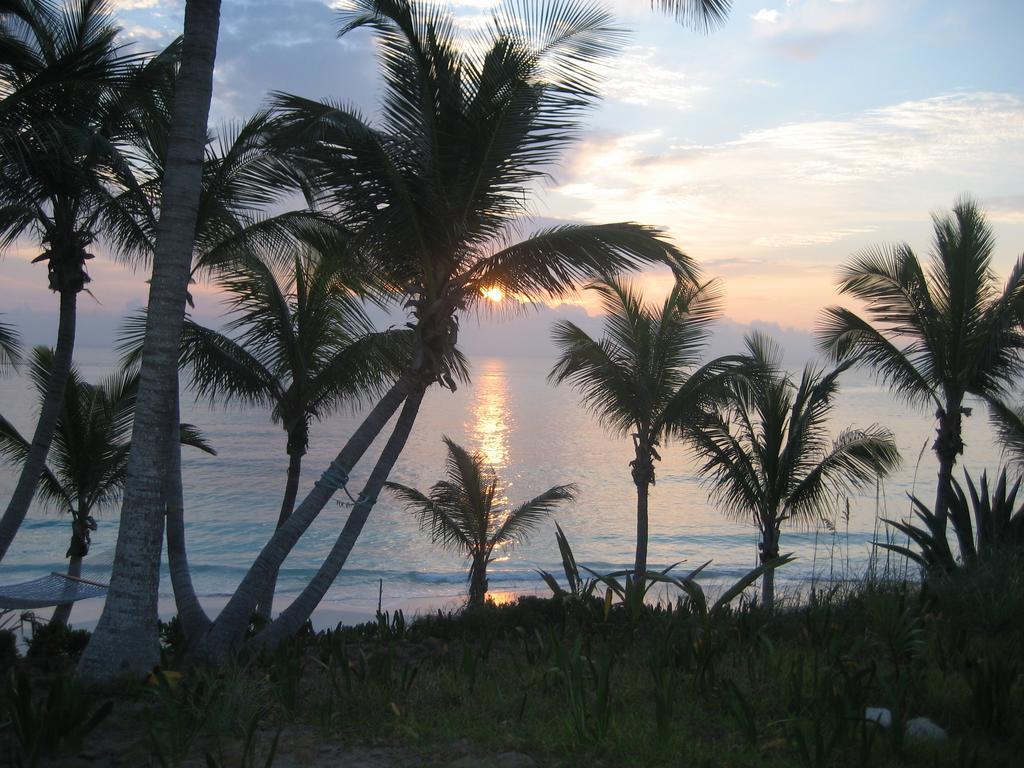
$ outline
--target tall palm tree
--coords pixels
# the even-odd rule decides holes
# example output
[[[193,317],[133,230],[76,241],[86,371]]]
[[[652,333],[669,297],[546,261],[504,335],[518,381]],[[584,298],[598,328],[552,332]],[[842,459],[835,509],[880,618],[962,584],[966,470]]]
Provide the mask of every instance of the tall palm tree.
[[[146,330],[141,363],[138,402],[110,588],[101,618],[81,659],[78,672],[86,679],[102,680],[141,675],[158,661],[157,605],[168,468],[173,431],[178,419],[177,365],[195,240],[220,14],[220,0],[186,0],[181,65],[175,85],[166,167],[161,186],[161,203],[149,297]]]
[[[66,4],[37,0],[11,0],[0,9],[0,47],[4,52],[0,66],[0,248],[29,236],[42,251],[33,261],[47,263],[49,288],[59,295],[60,308],[54,374],[32,438],[32,446],[0,524],[0,560],[5,554],[29,508],[49,448],[74,347],[77,297],[90,281],[86,268],[94,244],[106,236],[110,218],[114,216],[117,182],[130,181],[130,146],[154,105],[148,96],[149,88],[173,62],[174,55],[152,57],[128,52],[118,40],[119,31],[104,0],[75,0]]]
[[[302,169],[284,164],[270,141],[269,114],[264,110],[241,122],[228,125],[207,146],[204,159],[190,282],[195,278],[231,274],[239,260],[261,259],[269,265],[289,264],[289,255],[302,248],[347,255],[332,261],[353,291],[363,291],[374,283],[372,271],[345,247],[350,233],[334,217],[309,209],[290,209],[267,216],[266,210],[288,206],[289,196],[303,187]],[[126,190],[118,197],[116,210],[124,214],[115,219],[117,240],[140,245],[140,250],[151,256],[155,246],[162,183],[167,159],[168,121],[150,121],[138,143],[137,162],[146,174],[135,187]],[[184,535],[184,502],[180,468],[180,447],[172,443],[167,488],[166,519],[167,552],[173,592],[183,631],[190,642],[207,631],[210,621],[192,586]],[[145,313],[129,321],[128,360],[136,365],[140,357],[145,327]],[[169,102],[173,97],[173,81],[162,96]]]
[[[606,428],[623,437],[632,436],[635,456],[629,465],[637,496],[637,531],[634,570],[637,579],[643,579],[647,569],[649,491],[655,482],[655,461],[660,461],[659,446],[685,422],[692,420],[724,393],[729,378],[743,373],[743,358],[735,356],[722,357],[700,365],[712,325],[720,312],[720,295],[715,284],[677,283],[661,306],[647,306],[634,287],[618,279],[608,278],[590,286],[601,298],[606,317],[604,335],[597,341],[572,322],[559,321],[552,332],[561,355],[549,377],[554,383],[568,382],[581,392],[584,402]]]
[[[73,366],[68,377],[48,463],[39,479],[39,492],[44,503],[70,514],[72,531],[70,545],[66,554],[69,559],[68,576],[80,577],[83,558],[87,555],[91,542],[91,534],[98,528],[93,514],[117,503],[124,485],[138,381],[137,372],[126,371],[106,379],[95,385],[84,381]],[[7,419],[0,415],[0,454],[15,463],[24,463],[31,445]],[[31,355],[29,375],[42,403],[54,368],[54,352],[47,347],[36,347]],[[180,424],[180,443],[192,446],[211,454],[215,453],[196,429],[188,424]],[[65,624],[70,614],[71,604],[56,608],[51,621]]]
[[[698,472],[710,481],[712,496],[735,518],[752,520],[760,531],[760,559],[763,564],[778,558],[781,527],[784,522],[808,523],[821,515],[836,495],[862,486],[898,467],[900,456],[890,431],[876,425],[863,429],[846,428],[830,442],[828,420],[838,389],[838,377],[853,363],[847,362],[826,373],[806,365],[798,383],[780,370],[781,352],[768,338],[753,333],[746,342],[749,355],[763,370],[760,376],[732,380],[726,405],[687,432],[702,462]],[[762,579],[762,603],[769,608],[774,605],[774,570],[768,569]]]
[[[908,244],[872,248],[855,255],[841,272],[840,292],[865,304],[863,316],[843,307],[827,307],[819,329],[820,347],[837,360],[851,360],[874,371],[900,397],[917,406],[935,405],[938,435],[932,446],[939,463],[934,513],[944,526],[954,465],[964,449],[961,420],[971,412],[962,404],[967,393],[991,401],[1000,401],[1020,370],[1024,338],[1021,328],[1024,305],[1024,257],[1017,262],[1001,291],[990,265],[995,240],[984,216],[973,201],[965,197],[956,202],[951,215],[933,215],[934,241],[927,269]]]
[[[411,511],[419,517],[423,529],[429,531],[433,541],[447,549],[463,553],[470,562],[468,606],[483,606],[488,588],[487,567],[493,560],[496,552],[520,545],[526,541],[529,533],[561,503],[575,500],[575,485],[556,486],[520,505],[511,508],[504,502],[499,481],[492,468],[485,466],[483,456],[477,452],[472,454],[447,437],[443,437],[448,451],[446,466],[447,478],[433,485],[428,495],[407,486],[390,482],[385,485]]]
[[[401,0],[358,0],[343,16],[342,34],[365,26],[375,31],[384,79],[383,109],[377,125],[341,105],[281,94],[276,97],[283,148],[309,165],[322,208],[333,210],[354,231],[353,247],[370,257],[393,286],[407,297],[413,341],[412,364],[354,434],[323,477],[262,552],[209,634],[208,653],[217,658],[238,645],[261,590],[261,581],[276,567],[344,480],[391,415],[403,408],[390,438],[322,568],[299,597],[264,633],[260,643],[274,644],[303,624],[342,568],[413,425],[424,391],[434,383],[454,388],[459,317],[484,301],[483,289],[498,288],[507,296],[525,299],[563,295],[575,289],[578,280],[650,263],[668,264],[680,275],[693,277],[694,265],[654,229],[631,223],[562,226],[537,232],[521,242],[509,242],[529,212],[530,195],[577,133],[584,113],[596,100],[597,66],[617,48],[623,37],[606,13],[577,0],[517,6],[523,15],[497,10],[490,27],[472,46],[460,46],[452,16],[442,5]]]
[[[405,365],[408,349],[407,333],[398,331],[375,332],[351,287],[330,257],[296,254],[289,270],[276,269],[255,258],[240,264],[221,283],[228,293],[232,319],[224,334],[186,319],[182,339],[182,364],[189,372],[193,388],[200,397],[227,402],[232,401],[269,408],[273,420],[284,428],[289,460],[286,483],[277,526],[283,525],[293,511],[300,479],[302,460],[308,447],[310,422],[328,415],[343,405],[355,405],[381,393],[399,376]],[[271,578],[258,610],[269,619],[276,578]]]

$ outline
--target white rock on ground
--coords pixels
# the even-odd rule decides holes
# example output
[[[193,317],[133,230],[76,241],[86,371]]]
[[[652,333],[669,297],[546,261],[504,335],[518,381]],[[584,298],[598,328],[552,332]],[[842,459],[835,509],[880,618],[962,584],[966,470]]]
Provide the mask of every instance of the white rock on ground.
[[[948,739],[948,735],[944,729],[926,717],[918,717],[910,720],[905,724],[904,737],[909,740],[926,741],[944,741]]]
[[[891,725],[892,721],[892,715],[890,709],[879,707],[869,707],[865,709],[865,720],[875,723],[884,728],[888,729]]]

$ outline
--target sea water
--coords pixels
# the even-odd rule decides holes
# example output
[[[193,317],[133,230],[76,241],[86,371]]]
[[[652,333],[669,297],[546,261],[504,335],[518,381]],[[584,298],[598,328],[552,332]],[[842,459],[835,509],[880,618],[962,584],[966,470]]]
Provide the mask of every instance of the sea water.
[[[575,483],[579,489],[577,502],[560,508],[518,548],[502,550],[489,568],[490,592],[499,600],[523,593],[546,591],[536,569],[562,575],[553,522],[561,524],[579,561],[600,573],[631,566],[635,543],[635,490],[630,479],[631,439],[605,431],[583,407],[572,388],[547,383],[550,358],[473,358],[472,382],[454,393],[434,387],[425,397],[417,423],[390,479],[425,491],[444,474],[443,434],[482,454],[505,482],[505,496],[514,505],[558,484]],[[276,525],[287,470],[286,433],[259,409],[198,404],[185,392],[181,418],[199,427],[219,454],[213,457],[189,448],[182,449],[187,542],[196,591],[212,605],[231,593]],[[776,573],[781,594],[861,577],[869,568],[914,577],[916,569],[872,545],[887,535],[880,518],[906,518],[912,509],[907,494],[916,493],[929,506],[934,496],[936,464],[930,448],[934,433],[934,414],[905,405],[865,373],[845,373],[831,423],[836,433],[845,427],[881,424],[894,431],[904,466],[889,479],[847,497],[839,495],[824,519],[784,526],[780,548],[798,557]],[[322,605],[354,616],[370,617],[379,605],[416,612],[456,606],[466,590],[466,561],[433,543],[416,518],[383,492],[349,560]],[[681,444],[662,445],[655,487],[651,490],[649,563],[655,569],[681,561],[677,574],[711,561],[700,577],[712,584],[728,583],[757,564],[757,531],[750,520],[728,518],[719,511],[696,473],[697,461]],[[65,568],[70,518],[35,504],[0,569],[0,584],[15,583]],[[280,571],[277,606],[282,608],[309,580],[333,544],[350,509],[347,496],[339,492],[293,551]],[[300,501],[360,421],[360,411],[346,410],[314,424],[303,466]],[[961,462],[976,476],[999,465],[1001,455],[982,407],[975,403],[974,415],[965,420],[966,453]],[[0,380],[0,411],[29,437],[39,398],[25,376],[10,375]],[[118,507],[101,511],[83,576],[100,581],[109,577],[117,531]],[[116,356],[111,350],[82,348],[75,361],[86,380],[95,381],[116,368]],[[352,496],[356,496],[386,436],[380,437],[351,477]],[[9,466],[0,468],[0,499],[6,504],[17,476]],[[171,596],[165,568],[160,595]]]

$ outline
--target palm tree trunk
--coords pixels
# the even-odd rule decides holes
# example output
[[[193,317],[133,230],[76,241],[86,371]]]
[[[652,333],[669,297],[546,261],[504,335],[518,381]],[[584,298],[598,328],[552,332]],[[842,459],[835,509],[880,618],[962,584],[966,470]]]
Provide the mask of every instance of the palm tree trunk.
[[[424,386],[420,386],[408,396],[390,437],[387,442],[344,526],[330,553],[314,577],[294,602],[271,624],[254,638],[252,644],[259,649],[273,649],[283,640],[295,634],[310,617],[330,586],[333,584],[351,552],[386,481],[405,445],[416,419],[425,390]]]
[[[206,636],[201,651],[202,656],[211,661],[221,660],[241,643],[253,612],[264,590],[266,581],[281,565],[296,543],[335,493],[337,486],[336,480],[328,474],[334,466],[350,471],[359,461],[393,415],[413,390],[413,379],[407,375],[397,381],[366,417],[309,493],[264,547]]]
[[[645,578],[647,567],[647,556],[649,532],[649,517],[648,512],[650,487],[648,483],[637,483],[636,487],[637,495],[637,520],[636,524],[637,534],[634,574],[635,579],[638,583]]]
[[[279,515],[279,519],[276,528],[281,528],[292,514],[297,494],[301,471],[303,452],[295,451],[290,453],[285,492]],[[280,565],[271,568],[264,594],[257,606],[257,613],[268,620],[272,618],[273,601]]]
[[[487,563],[486,558],[475,556],[471,565],[468,607],[476,607],[483,606],[485,602],[488,585],[486,574],[486,569]]]
[[[56,606],[49,623],[62,626],[66,626],[69,619],[73,603]],[[74,556],[70,558],[67,575],[77,579],[81,575],[83,557],[79,556]]]
[[[937,436],[933,446],[939,464],[934,512],[941,522],[944,531],[952,489],[953,472],[959,454],[963,451],[962,432],[962,396],[952,393],[947,395],[944,409],[938,412],[938,421]]]
[[[773,525],[767,525],[764,530],[760,547],[760,559],[762,564],[777,558],[779,554],[779,530]],[[774,587],[774,577],[775,569],[773,568],[764,572],[762,576],[762,606],[770,610],[774,607],[775,592]]]
[[[46,461],[52,439],[61,410],[75,346],[77,289],[65,289],[60,292],[60,304],[58,333],[51,374],[47,382],[46,391],[29,450],[15,489],[0,523],[0,560],[1,562],[26,516],[35,493]]]
[[[649,538],[649,516],[648,512],[650,487],[654,480],[654,467],[651,455],[651,449],[644,440],[636,440],[635,459],[631,462],[632,476],[637,492],[636,550],[634,568],[634,577],[638,584],[646,578],[648,542]]]
[[[158,662],[157,612],[171,426],[174,422],[181,331],[191,266],[220,16],[220,0],[187,0],[185,12],[181,66],[177,77],[151,284],[136,410],[118,538],[108,595],[101,618],[79,663],[79,674],[85,679],[98,681],[124,677],[139,679]]]
[[[200,639],[210,626],[211,622],[198,600],[190,574],[184,530],[183,494],[181,464],[180,421],[180,402],[175,397],[175,421],[169,449],[170,453],[168,466],[166,512],[166,536],[169,571],[178,614],[187,643],[191,645]]]

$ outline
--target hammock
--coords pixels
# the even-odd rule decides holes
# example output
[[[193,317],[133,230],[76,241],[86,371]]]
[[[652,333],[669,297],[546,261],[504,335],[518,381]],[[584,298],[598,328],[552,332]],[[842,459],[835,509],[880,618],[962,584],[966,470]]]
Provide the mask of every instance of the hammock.
[[[0,586],[0,611],[23,609],[43,608],[73,603],[77,601],[106,595],[108,585],[69,576],[54,571],[47,576],[28,582]]]

